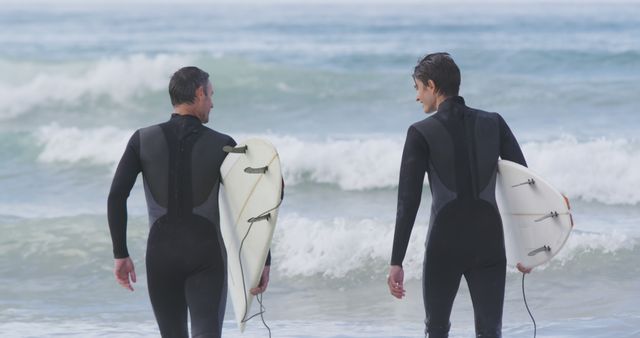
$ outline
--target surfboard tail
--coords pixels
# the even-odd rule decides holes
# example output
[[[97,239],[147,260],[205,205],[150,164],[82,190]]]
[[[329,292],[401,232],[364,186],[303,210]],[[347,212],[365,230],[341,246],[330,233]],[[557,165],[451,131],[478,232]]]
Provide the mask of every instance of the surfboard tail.
[[[568,198],[543,179],[528,168],[509,161],[500,160],[496,185],[496,199],[502,220],[505,239],[505,246],[508,264],[514,266],[519,263],[528,268],[532,268],[547,262],[555,256],[564,245],[573,227],[573,222]]]
[[[569,210],[569,215],[571,227],[572,228],[574,227],[574,223],[571,212],[570,213],[571,209],[570,202],[567,196],[563,194],[562,195],[563,197],[566,205],[567,207],[568,212]]]

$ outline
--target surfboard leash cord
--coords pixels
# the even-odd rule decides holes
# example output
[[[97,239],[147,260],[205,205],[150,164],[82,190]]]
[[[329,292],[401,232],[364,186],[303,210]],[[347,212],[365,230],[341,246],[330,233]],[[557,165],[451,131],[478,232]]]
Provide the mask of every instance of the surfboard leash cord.
[[[536,322],[531,312],[526,299],[525,289],[525,285],[524,283],[526,274],[524,272],[522,275],[522,291],[524,303],[527,311],[533,323],[534,327],[534,336],[532,337],[536,338],[537,328]]]
[[[250,224],[242,240],[240,245],[238,254],[241,272],[242,281],[243,285],[243,289],[245,300],[245,310],[244,317],[241,322],[245,323],[259,315],[263,324],[268,331],[269,338],[271,338],[271,329],[267,324],[264,318],[264,313],[267,311],[263,304],[262,298],[262,294],[258,294],[256,298],[260,306],[259,312],[254,314],[247,318],[248,308],[248,299],[244,275],[244,271],[241,257],[241,254],[244,242],[248,236],[253,226],[256,221],[264,219],[268,219],[267,215],[268,215],[273,211],[279,208],[282,202],[281,198],[276,206],[266,211],[255,217],[249,218]]]
[[[264,314],[266,310],[263,304],[262,299],[262,294],[257,294],[256,298],[260,306],[259,312],[247,318],[248,308],[248,298],[247,294],[241,255],[243,244],[249,233],[255,221],[250,223],[250,224],[241,242],[239,250],[239,259],[241,272],[241,276],[243,284],[243,289],[245,300],[245,310],[244,317],[241,322],[245,323],[259,315],[263,324],[268,331],[269,338],[271,338],[271,332],[270,328],[266,323],[264,319]],[[257,217],[264,216],[262,215]]]

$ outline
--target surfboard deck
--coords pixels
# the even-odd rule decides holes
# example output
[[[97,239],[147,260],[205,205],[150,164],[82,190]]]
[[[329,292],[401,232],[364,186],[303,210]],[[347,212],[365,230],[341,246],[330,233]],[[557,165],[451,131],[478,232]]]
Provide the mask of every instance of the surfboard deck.
[[[507,259],[508,264],[514,266],[518,263],[529,269],[546,263],[559,252],[566,242],[573,227],[573,222],[568,199],[550,184],[529,169],[511,161],[499,160],[496,187],[496,199],[502,219]]]
[[[219,192],[220,210],[220,227],[227,254],[227,281],[228,293],[234,308],[235,317],[240,331],[244,331],[246,318],[250,316],[250,311],[254,296],[248,291],[258,285],[270,247],[277,219],[282,190],[282,177],[279,156],[274,146],[266,140],[253,138],[238,144],[233,150],[245,152],[229,152],[221,167],[222,184]]]

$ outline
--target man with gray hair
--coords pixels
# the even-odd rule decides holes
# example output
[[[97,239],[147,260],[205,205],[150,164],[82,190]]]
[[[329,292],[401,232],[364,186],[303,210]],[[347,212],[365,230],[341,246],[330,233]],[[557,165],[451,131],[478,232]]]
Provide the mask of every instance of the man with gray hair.
[[[173,74],[169,84],[169,92],[174,111],[169,121],[137,130],[130,139],[115,174],[108,200],[108,218],[115,259],[114,275],[119,284],[133,292],[132,282],[136,282],[135,270],[126,245],[127,208],[126,201],[139,173],[142,172],[149,215],[150,227],[146,255],[147,280],[150,299],[162,338],[188,338],[187,312],[191,319],[192,337],[205,338],[220,337],[226,305],[226,253],[220,230],[218,198],[221,165],[226,156],[223,147],[237,145],[231,137],[206,127],[212,105],[213,88],[207,73],[196,67],[184,67]],[[266,262],[260,284],[250,292],[258,295],[266,290],[269,279],[270,255]]]

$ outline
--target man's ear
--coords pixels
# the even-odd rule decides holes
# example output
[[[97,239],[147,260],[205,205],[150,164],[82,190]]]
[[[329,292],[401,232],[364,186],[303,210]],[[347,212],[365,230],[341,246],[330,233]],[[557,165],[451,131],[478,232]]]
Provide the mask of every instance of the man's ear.
[[[434,81],[430,79],[427,82],[426,86],[428,90],[435,94],[437,91],[437,89]]]
[[[205,96],[205,91],[204,93],[205,87],[206,86],[202,86],[202,85],[198,87],[195,92],[195,96],[198,97]]]

